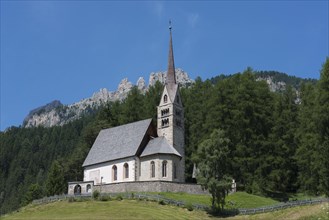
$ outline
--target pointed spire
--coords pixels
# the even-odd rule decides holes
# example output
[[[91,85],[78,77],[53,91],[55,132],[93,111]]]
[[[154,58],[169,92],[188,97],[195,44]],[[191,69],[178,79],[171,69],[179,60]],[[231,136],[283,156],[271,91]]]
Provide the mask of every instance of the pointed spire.
[[[171,19],[169,22],[170,37],[169,46],[168,64],[167,77],[166,82],[167,86],[169,84],[176,84],[175,68],[174,61],[173,49],[172,40],[172,32]]]

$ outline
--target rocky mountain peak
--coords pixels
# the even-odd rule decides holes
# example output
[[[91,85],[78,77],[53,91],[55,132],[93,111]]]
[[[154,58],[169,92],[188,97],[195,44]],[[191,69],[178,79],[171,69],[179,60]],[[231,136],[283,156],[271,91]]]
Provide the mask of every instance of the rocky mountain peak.
[[[268,84],[270,91],[275,92],[280,91],[284,91],[286,88],[286,83],[282,81],[275,82],[273,79],[273,77],[269,76],[264,77],[262,76],[263,77],[259,77],[255,80],[259,81],[262,80],[262,81],[266,81],[267,85]]]
[[[91,112],[98,108],[104,104],[109,101],[120,101],[126,98],[129,92],[134,86],[127,78],[123,78],[119,84],[117,90],[112,92],[104,88],[100,89],[99,91],[94,93],[90,98],[82,99],[81,101],[68,105],[64,105],[57,100],[31,111],[28,116],[24,119],[23,126],[27,127],[40,126],[50,127],[56,125],[63,125],[69,122],[77,119],[83,115],[83,114]],[[143,92],[147,90],[149,86],[153,86],[156,81],[165,82],[166,70],[161,72],[154,72],[150,74],[149,81],[149,85],[147,86],[143,77],[139,78],[136,84],[137,88]],[[189,78],[188,74],[181,69],[176,69],[176,74],[177,82],[182,86],[186,86],[191,84],[195,81]]]
[[[136,84],[139,90],[144,91],[145,91],[147,87],[146,88],[146,84],[145,81],[143,77],[139,77],[139,79],[138,79]]]
[[[187,73],[183,70],[179,68],[177,68],[176,70],[175,68],[176,80],[179,85],[185,87],[194,83],[194,80],[190,79]],[[157,81],[162,82],[160,83],[164,84],[166,80],[167,71],[163,71],[161,72],[153,72],[150,74],[149,81],[149,86],[153,86],[156,82]]]

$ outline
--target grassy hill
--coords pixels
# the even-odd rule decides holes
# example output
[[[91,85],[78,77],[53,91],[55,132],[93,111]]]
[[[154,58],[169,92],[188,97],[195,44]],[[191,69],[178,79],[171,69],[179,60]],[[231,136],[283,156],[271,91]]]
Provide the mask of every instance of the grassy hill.
[[[97,220],[106,219],[209,219],[216,218],[203,211],[198,210],[188,211],[187,209],[175,206],[165,205],[161,205],[156,202],[132,200],[112,201],[92,201],[74,202],[62,201],[41,205],[29,205],[16,212],[12,213],[1,218],[2,220],[21,219],[43,220],[46,219],[52,220],[53,219],[93,219]],[[316,205],[297,207],[274,212],[247,216],[236,216],[224,219],[230,220],[239,219],[329,219],[329,203]]]
[[[246,193],[247,192],[236,192],[236,193],[228,195],[226,198],[226,207],[229,208],[255,208],[263,206],[268,206],[273,205],[279,203],[278,201],[274,200],[271,198],[263,197]],[[204,205],[211,206],[211,196],[209,195],[201,195],[182,193],[160,192],[162,193],[154,193],[160,195],[166,198],[193,204],[200,204]]]

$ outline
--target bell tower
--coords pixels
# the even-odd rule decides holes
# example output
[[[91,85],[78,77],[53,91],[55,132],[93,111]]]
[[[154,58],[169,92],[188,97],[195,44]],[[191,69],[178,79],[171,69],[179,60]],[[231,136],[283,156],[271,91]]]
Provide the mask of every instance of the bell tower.
[[[178,151],[182,157],[178,163],[177,172],[178,179],[181,183],[185,181],[184,173],[185,171],[185,159],[184,120],[184,111],[182,102],[181,97],[179,91],[179,86],[176,82],[175,68],[174,61],[173,49],[172,38],[172,29],[170,21],[169,30],[170,34],[169,47],[168,63],[168,67],[164,90],[161,98],[160,103],[157,109],[157,132],[159,137],[163,136],[167,139],[168,143],[174,147]]]

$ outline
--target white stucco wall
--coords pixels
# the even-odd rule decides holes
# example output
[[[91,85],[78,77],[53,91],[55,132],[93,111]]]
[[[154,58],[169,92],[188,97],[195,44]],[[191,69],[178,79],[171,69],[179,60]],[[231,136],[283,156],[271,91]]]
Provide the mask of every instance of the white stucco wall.
[[[134,156],[129,158],[121,159],[90,166],[84,168],[84,181],[94,181],[94,185],[99,185],[101,182],[101,177],[103,177],[102,182],[102,184],[113,183],[121,182],[136,181],[135,178],[135,160]],[[127,163],[129,167],[129,178],[124,178],[124,164]],[[117,181],[113,181],[113,171],[112,169],[114,165],[117,167]]]
[[[141,173],[139,177],[140,182],[141,181],[150,181],[154,180],[169,181],[179,181],[179,169],[178,167],[180,162],[179,157],[172,155],[152,155],[150,156],[144,157],[140,159],[141,167]],[[166,177],[162,177],[162,165],[163,161],[167,161],[167,173]],[[151,177],[151,161],[154,161],[155,165],[155,177]],[[173,174],[173,165],[175,162],[176,166],[177,177],[178,178],[174,179]]]

